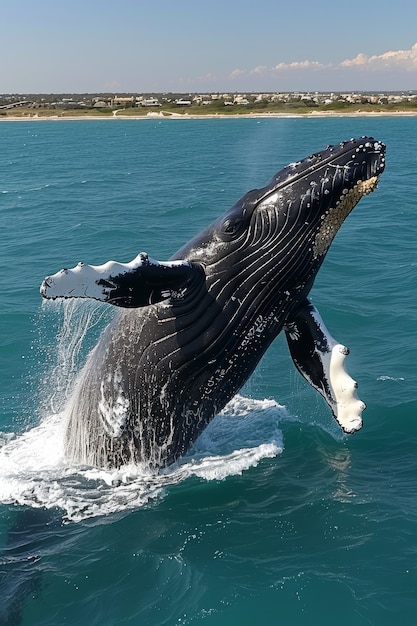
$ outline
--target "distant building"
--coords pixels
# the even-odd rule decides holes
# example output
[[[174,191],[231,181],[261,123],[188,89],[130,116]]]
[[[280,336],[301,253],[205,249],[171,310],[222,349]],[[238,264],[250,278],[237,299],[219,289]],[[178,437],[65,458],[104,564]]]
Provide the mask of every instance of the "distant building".
[[[149,107],[162,106],[158,99],[154,97],[149,97],[151,98],[141,99],[139,103],[141,105],[139,106]]]
[[[233,101],[234,104],[244,106],[248,105],[249,103],[248,99],[244,96],[240,95],[236,95]]]
[[[124,97],[115,96],[111,101],[111,105],[114,106],[122,105],[123,106],[134,106],[136,100],[134,96],[129,97],[123,96]]]

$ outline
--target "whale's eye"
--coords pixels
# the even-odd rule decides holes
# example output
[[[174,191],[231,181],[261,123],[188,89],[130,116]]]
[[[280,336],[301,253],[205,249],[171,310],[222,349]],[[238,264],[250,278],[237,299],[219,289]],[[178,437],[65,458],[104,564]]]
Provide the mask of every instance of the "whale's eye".
[[[223,227],[223,232],[231,235],[235,233],[237,229],[235,220],[231,220],[229,219],[224,222]]]
[[[221,227],[221,235],[228,239],[238,236],[241,232],[244,226],[244,220],[240,219],[227,218],[223,223]]]

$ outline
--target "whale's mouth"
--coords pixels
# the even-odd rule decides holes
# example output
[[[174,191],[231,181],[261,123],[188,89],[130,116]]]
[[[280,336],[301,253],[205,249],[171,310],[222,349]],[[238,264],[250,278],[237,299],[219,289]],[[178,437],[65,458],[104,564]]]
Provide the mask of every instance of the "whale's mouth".
[[[319,230],[316,235],[313,246],[313,257],[317,258],[326,252],[344,221],[362,197],[371,193],[376,189],[379,180],[379,176],[374,176],[366,180],[359,180],[352,189],[343,194],[339,201],[337,201],[334,207],[329,209],[324,216]]]
[[[286,187],[295,186],[304,181],[318,182],[323,174],[331,169],[335,172],[339,170],[350,171],[357,181],[365,181],[382,174],[385,168],[385,144],[371,137],[363,137],[342,142],[337,145],[331,145],[320,152],[313,154],[299,162],[289,164],[274,177],[267,186],[260,190],[253,190],[258,192],[258,197],[255,205],[261,205],[269,195],[285,190]],[[250,191],[248,195],[254,193]]]

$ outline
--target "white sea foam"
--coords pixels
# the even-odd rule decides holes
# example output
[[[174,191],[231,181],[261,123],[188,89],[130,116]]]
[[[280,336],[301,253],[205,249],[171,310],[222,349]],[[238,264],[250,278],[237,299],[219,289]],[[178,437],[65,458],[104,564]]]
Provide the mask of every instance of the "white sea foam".
[[[284,447],[279,422],[289,418],[286,409],[272,400],[256,400],[237,395],[208,426],[188,453],[177,464],[158,473],[137,465],[125,466],[115,471],[68,465],[64,453],[64,436],[67,417],[64,408],[72,391],[74,379],[82,363],[87,334],[101,326],[106,320],[104,309],[96,306],[80,306],[77,299],[62,303],[48,303],[46,313],[51,307],[61,318],[56,338],[45,357],[49,369],[41,378],[40,403],[36,411],[42,416],[39,425],[18,434],[0,433],[0,502],[48,508],[62,508],[64,520],[76,521],[97,516],[102,516],[143,506],[151,500],[162,496],[166,489],[191,477],[196,477],[206,480],[223,480],[230,476],[238,475],[256,465],[263,459],[278,456]]]
[[[44,419],[40,425],[16,436],[0,436],[0,501],[35,507],[62,508],[64,520],[76,521],[97,516],[102,516],[143,506],[152,499],[162,496],[166,489],[192,476],[208,480],[222,480],[255,466],[263,459],[279,455],[283,448],[282,435],[278,423],[288,417],[285,408],[270,400],[255,400],[238,396],[212,422],[197,441],[192,449],[178,464],[159,473],[151,473],[140,466],[130,465],[113,471],[69,466],[65,462],[63,445],[65,421],[65,413],[54,414]]]

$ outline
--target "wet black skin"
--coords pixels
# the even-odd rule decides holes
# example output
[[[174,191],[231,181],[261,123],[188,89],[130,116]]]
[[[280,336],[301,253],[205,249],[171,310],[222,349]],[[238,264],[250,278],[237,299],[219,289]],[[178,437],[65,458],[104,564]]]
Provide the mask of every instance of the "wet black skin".
[[[357,182],[379,175],[384,167],[384,147],[371,138],[361,138],[328,148],[282,170],[263,188],[249,192],[221,217],[177,252],[172,259],[192,262],[189,270],[170,286],[173,290],[170,298],[139,308],[122,309],[103,335],[87,362],[74,395],[67,433],[67,454],[74,461],[103,467],[116,467],[129,462],[141,462],[153,468],[171,464],[185,452],[210,421],[243,386],[276,336],[287,327],[307,303],[306,299],[327,251],[317,254],[314,243],[324,218]],[[116,304],[127,306],[122,297]],[[117,426],[114,415],[122,416]],[[103,416],[103,405],[110,427]]]

